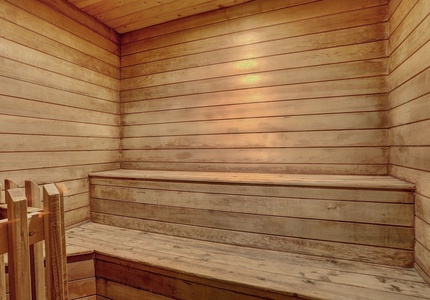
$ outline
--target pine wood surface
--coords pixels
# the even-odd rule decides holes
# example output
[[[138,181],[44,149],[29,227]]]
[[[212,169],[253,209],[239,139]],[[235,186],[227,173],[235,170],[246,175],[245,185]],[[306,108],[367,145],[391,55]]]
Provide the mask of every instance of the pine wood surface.
[[[256,1],[241,5],[242,12],[234,7],[222,9],[228,14],[228,19],[219,12],[207,13],[203,16],[180,20],[125,34],[121,49],[121,96],[123,111],[123,139],[122,168],[170,170],[215,170],[235,172],[272,168],[288,173],[352,174],[381,175],[388,171],[382,166],[388,162],[387,107],[387,44],[386,1],[361,1],[347,4],[337,1],[323,1],[285,2],[284,7],[275,1]]]
[[[9,178],[15,180],[20,187],[24,187],[24,180],[31,178],[38,184],[54,182],[70,186],[65,195],[65,222],[68,227],[89,219],[88,185],[80,185],[86,180],[88,172],[111,169],[119,167],[119,94],[119,36],[98,22],[64,2],[40,1],[32,0],[20,1],[0,1],[0,25],[2,29],[0,36],[0,63],[2,67],[0,71],[0,138],[3,142],[0,151],[0,181]]]
[[[389,42],[390,57],[389,62],[390,72],[389,76],[390,90],[389,99],[390,109],[389,113],[390,121],[392,127],[390,131],[392,147],[390,151],[390,174],[402,179],[415,183],[417,188],[416,203],[417,216],[416,221],[416,266],[423,278],[430,282],[430,263],[428,259],[430,251],[430,243],[428,242],[430,234],[430,211],[428,207],[430,202],[430,190],[428,182],[430,172],[429,155],[429,132],[428,128],[430,108],[429,101],[429,50],[430,5],[427,1],[416,0],[412,1],[397,1],[390,3],[392,14],[389,24],[390,33]]]
[[[153,278],[151,291],[160,296],[175,298],[182,294],[183,299],[196,299],[186,297],[188,290],[183,288],[183,281],[196,287],[195,293],[204,293],[214,289],[219,290],[214,295],[222,295],[227,299],[236,299],[225,297],[234,293],[253,295],[259,300],[264,295],[277,295],[279,299],[295,299],[296,295],[312,299],[375,299],[429,299],[429,288],[414,270],[316,257],[231,246],[223,244],[204,242],[91,223],[88,223],[67,231],[68,243],[92,248],[96,251],[99,282],[103,288],[103,296],[108,297],[122,290],[131,290],[132,300],[149,292],[136,290],[143,287],[141,283],[144,278]],[[134,278],[135,289],[125,288],[123,280]],[[170,283],[171,289],[160,288],[161,282]],[[125,273],[133,269],[129,276]],[[177,283],[173,286],[172,279]]]
[[[365,176],[333,175],[317,175],[295,174],[275,174],[253,173],[198,172],[174,171],[131,170],[124,169],[92,173],[88,175],[93,178],[138,179],[176,181],[186,181],[190,182],[197,181],[211,183],[220,182],[244,184],[281,185],[292,186],[323,187],[354,188],[377,189],[410,190],[414,190],[414,185],[390,176]]]
[[[267,249],[379,263],[400,266],[411,266],[413,240],[414,209],[412,189],[413,185],[388,176],[305,175],[287,174],[157,171],[127,170],[123,169],[90,174],[91,217],[93,222],[175,236]]]
[[[183,1],[165,0],[155,2],[123,1],[99,1],[77,0],[67,0],[72,4],[120,33],[128,32],[177,19],[178,18],[191,16],[225,7],[228,7],[248,2],[251,0],[215,0],[211,1],[205,0],[187,0]]]

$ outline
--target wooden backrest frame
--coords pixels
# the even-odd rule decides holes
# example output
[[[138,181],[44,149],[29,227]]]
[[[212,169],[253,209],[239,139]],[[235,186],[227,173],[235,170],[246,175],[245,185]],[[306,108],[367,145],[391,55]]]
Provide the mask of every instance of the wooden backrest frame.
[[[9,180],[5,180],[5,191],[6,205],[1,205],[0,209],[7,212],[7,219],[0,220],[0,300],[6,300],[5,253],[8,253],[9,291],[9,300],[48,300],[68,300],[67,277],[67,260],[65,242],[64,212],[63,195],[54,184],[43,185],[43,210],[42,205],[41,188],[31,181],[25,181],[25,190],[19,188],[16,184]],[[43,240],[45,243],[46,265],[46,272],[44,267]],[[45,283],[47,287],[45,293]]]

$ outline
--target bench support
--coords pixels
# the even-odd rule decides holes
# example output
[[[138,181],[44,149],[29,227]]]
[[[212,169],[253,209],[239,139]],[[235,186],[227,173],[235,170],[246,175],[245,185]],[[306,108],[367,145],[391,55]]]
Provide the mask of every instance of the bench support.
[[[5,253],[8,253],[9,295],[10,300],[68,300],[67,273],[67,261],[65,241],[64,210],[63,195],[53,183],[43,186],[43,207],[42,211],[41,190],[34,182],[25,181],[25,192],[10,180],[5,180],[5,191],[6,205],[2,204],[0,208],[0,300],[6,300]],[[44,264],[43,241],[45,239],[46,265],[46,278]],[[45,292],[45,277],[47,288]],[[28,207],[27,201],[32,206]]]

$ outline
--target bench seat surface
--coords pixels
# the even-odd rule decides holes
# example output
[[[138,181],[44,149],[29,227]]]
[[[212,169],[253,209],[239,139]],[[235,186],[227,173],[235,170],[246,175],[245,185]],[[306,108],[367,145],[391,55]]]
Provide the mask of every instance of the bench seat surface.
[[[154,273],[159,273],[170,278],[175,277],[187,282],[186,287],[191,287],[191,282],[223,289],[233,289],[242,294],[237,299],[261,299],[266,296],[271,299],[339,299],[356,300],[360,299],[387,300],[430,299],[430,288],[413,269],[390,267],[373,264],[278,252],[188,239],[93,223],[88,223],[66,231],[68,247],[82,247],[95,250],[96,258],[106,261],[106,266],[100,265],[99,276],[104,270],[119,281],[124,280],[127,276],[109,265],[109,260],[113,267],[117,264],[126,266],[128,270],[139,270]],[[180,299],[193,299],[181,296],[180,285],[170,286],[165,288],[174,294]],[[155,299],[170,299],[168,294]],[[145,283],[143,277],[136,279]],[[146,284],[155,284],[150,279]],[[133,275],[127,279],[133,281]],[[130,293],[129,299],[133,299]]]
[[[182,181],[218,183],[229,183],[248,184],[269,185],[302,186],[353,188],[385,189],[396,190],[413,190],[415,185],[398,179],[391,176],[375,176],[353,175],[320,175],[298,174],[279,174],[257,173],[238,173],[216,172],[175,171],[138,170],[120,169],[110,171],[91,173],[90,177],[114,178],[123,179],[133,179],[140,180],[144,179],[151,180]]]

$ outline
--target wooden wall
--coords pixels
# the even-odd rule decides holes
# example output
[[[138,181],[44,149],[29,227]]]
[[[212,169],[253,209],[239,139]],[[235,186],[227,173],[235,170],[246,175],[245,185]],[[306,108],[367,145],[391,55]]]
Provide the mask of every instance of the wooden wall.
[[[89,219],[89,197],[87,176],[89,172],[119,168],[119,37],[104,26],[61,1],[35,0],[0,0],[0,181],[9,178],[21,185],[26,178],[38,183],[55,182],[60,183],[66,194],[66,224],[71,225]]]
[[[390,173],[395,176],[415,183],[417,187],[416,200],[416,260],[417,268],[430,283],[430,146],[430,17],[430,2],[426,0],[391,0],[390,5],[390,20],[389,24],[390,34],[390,73],[389,77],[390,91],[391,146],[390,161]]]
[[[387,49],[386,30],[387,0],[362,0],[358,1],[316,0],[267,1],[257,0],[250,3],[168,23],[123,35],[122,41],[121,97],[123,118],[123,145],[122,167],[134,169],[209,170],[215,171],[358,174],[387,174],[388,153],[387,92]]]

